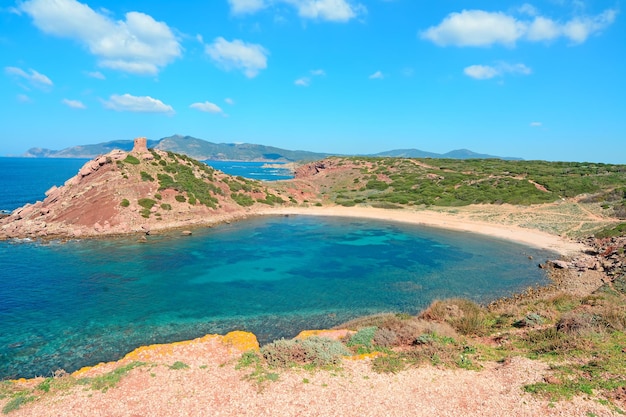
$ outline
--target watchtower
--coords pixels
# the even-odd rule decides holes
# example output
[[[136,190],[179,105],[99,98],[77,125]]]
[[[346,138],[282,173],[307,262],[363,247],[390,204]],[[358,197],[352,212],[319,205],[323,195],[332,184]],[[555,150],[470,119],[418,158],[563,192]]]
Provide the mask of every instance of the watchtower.
[[[147,145],[147,139],[144,137],[139,137],[134,139],[134,146],[132,152],[137,153],[143,153],[148,152]]]

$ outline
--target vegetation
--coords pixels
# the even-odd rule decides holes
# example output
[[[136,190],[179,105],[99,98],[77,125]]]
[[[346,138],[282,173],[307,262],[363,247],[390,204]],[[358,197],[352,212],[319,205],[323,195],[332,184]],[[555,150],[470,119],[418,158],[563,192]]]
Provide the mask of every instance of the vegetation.
[[[613,211],[615,216],[626,216],[626,196],[623,185],[626,181],[626,166],[595,163],[574,163],[535,161],[508,161],[496,159],[477,160],[385,158],[352,157],[348,158],[330,158],[337,166],[350,164],[355,168],[345,173],[345,181],[339,180],[330,185],[332,198],[336,203],[349,206],[362,203],[372,205],[379,203],[398,205],[459,206],[474,204],[500,204],[505,203],[523,205],[547,203],[584,194],[606,203]]]
[[[241,193],[233,193],[232,195],[231,193],[231,198],[238,204],[244,207],[252,206],[255,202],[253,198],[247,194]]]
[[[129,200],[127,199],[123,199],[120,204],[121,207],[128,207],[130,204]]]
[[[123,162],[134,165],[138,165],[140,164],[140,160],[134,156],[133,156],[129,154],[123,161]]]

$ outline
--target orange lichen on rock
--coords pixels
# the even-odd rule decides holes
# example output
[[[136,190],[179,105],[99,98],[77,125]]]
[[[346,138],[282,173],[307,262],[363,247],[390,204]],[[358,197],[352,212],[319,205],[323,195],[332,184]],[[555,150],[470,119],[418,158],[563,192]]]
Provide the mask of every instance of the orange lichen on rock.
[[[191,340],[176,342],[165,344],[156,344],[139,347],[129,353],[118,361],[104,363],[100,363],[94,366],[84,367],[72,373],[72,377],[80,377],[98,373],[107,372],[115,367],[134,361],[164,363],[171,357],[183,350],[189,348],[205,347],[210,350],[213,343],[217,343],[241,353],[250,350],[259,350],[259,345],[256,336],[252,333],[240,331],[236,331],[223,335],[209,334],[202,337]]]
[[[256,337],[253,333],[241,331],[234,331],[229,333],[222,337],[222,342],[227,345],[243,352],[251,350],[258,350],[260,349],[258,341]]]

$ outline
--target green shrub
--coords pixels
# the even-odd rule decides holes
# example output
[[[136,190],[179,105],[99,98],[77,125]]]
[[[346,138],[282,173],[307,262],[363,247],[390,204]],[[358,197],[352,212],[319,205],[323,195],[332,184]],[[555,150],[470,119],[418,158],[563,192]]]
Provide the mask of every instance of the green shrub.
[[[185,364],[186,363],[179,361],[175,361],[170,367],[169,365],[169,369],[176,370],[188,369],[189,367],[189,365]]]
[[[361,329],[356,333],[352,335],[346,344],[349,347],[357,347],[362,346],[368,349],[372,349],[374,337],[378,329],[375,325],[370,327],[366,327]]]
[[[144,171],[141,171],[140,173],[142,181],[148,181],[152,182],[155,180],[151,175]]]
[[[128,207],[130,204],[129,200],[125,199],[123,199],[120,204],[120,206],[124,207]]]
[[[172,208],[171,204],[166,203],[162,203],[160,207],[162,208],[160,209],[167,210],[171,210]]]
[[[130,164],[136,165],[140,164],[140,162],[138,158],[129,154],[123,161]]]
[[[238,204],[244,207],[248,207],[254,205],[254,199],[248,195],[246,194],[233,193],[232,195],[231,193],[231,198]]]
[[[3,414],[7,414],[18,409],[23,405],[28,403],[34,401],[36,397],[32,395],[25,394],[21,394],[14,397],[8,402],[5,405],[2,410]]]
[[[142,207],[148,210],[150,210],[156,203],[156,201],[152,199],[146,198],[142,198],[138,200],[138,204]]]
[[[179,194],[175,196],[175,200],[179,202],[185,202],[186,200],[185,196],[180,194]]]

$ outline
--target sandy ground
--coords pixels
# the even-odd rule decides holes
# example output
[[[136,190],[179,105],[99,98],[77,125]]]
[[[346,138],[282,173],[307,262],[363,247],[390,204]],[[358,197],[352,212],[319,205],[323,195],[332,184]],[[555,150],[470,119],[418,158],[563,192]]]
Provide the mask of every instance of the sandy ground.
[[[323,216],[334,216],[384,220],[409,223],[430,227],[442,228],[459,231],[482,234],[496,238],[514,241],[526,245],[542,249],[549,249],[565,256],[573,255],[585,249],[584,245],[566,238],[534,229],[520,227],[515,225],[507,224],[507,225],[475,220],[471,219],[471,212],[461,210],[455,213],[426,210],[394,210],[364,207],[323,206],[325,207],[290,207],[274,208],[258,211],[258,214],[277,215],[300,215]]]
[[[482,371],[451,370],[429,366],[408,369],[397,374],[376,374],[367,360],[346,360],[340,370],[311,372],[300,369],[278,370],[279,381],[265,381],[261,386],[247,378],[252,369],[236,369],[237,359],[251,344],[235,344],[225,336],[207,336],[193,341],[138,349],[120,361],[102,365],[75,373],[74,377],[93,376],[108,372],[133,360],[140,360],[149,364],[132,370],[116,387],[103,392],[78,385],[60,392],[45,394],[9,414],[16,416],[352,416],[606,416],[619,415],[616,411],[594,400],[581,397],[554,403],[524,392],[524,384],[543,381],[548,371],[548,364],[523,358],[515,358],[502,364],[486,362]],[[540,231],[516,226],[475,221],[466,213],[446,213],[431,211],[387,210],[370,208],[314,207],[310,208],[270,208],[249,213],[249,215],[304,215],[353,217],[389,220],[482,234],[555,251],[563,255],[572,255],[584,249],[581,244]],[[174,370],[169,366],[177,361],[184,362],[189,368]],[[0,398],[0,408],[9,401]],[[39,381],[26,381],[31,387]]]

